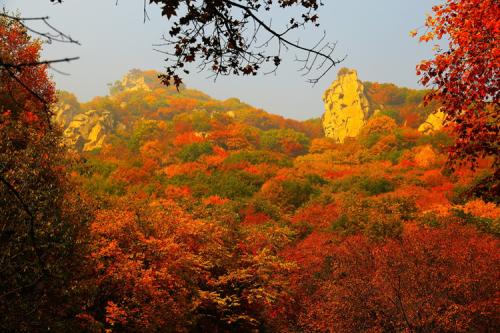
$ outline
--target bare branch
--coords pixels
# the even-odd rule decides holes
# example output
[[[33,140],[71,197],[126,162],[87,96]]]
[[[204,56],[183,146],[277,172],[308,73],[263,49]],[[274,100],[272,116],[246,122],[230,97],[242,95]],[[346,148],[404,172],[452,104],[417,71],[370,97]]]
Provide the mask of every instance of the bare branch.
[[[80,59],[78,58],[80,57],[73,57],[69,58],[65,58],[52,60],[45,60],[33,62],[25,63],[21,63],[15,64],[11,63],[7,63],[0,59],[0,67],[6,68],[10,68],[19,70],[23,68],[24,67],[30,67],[42,65],[51,65],[57,63],[69,62]]]
[[[188,74],[187,66],[192,63],[197,63],[200,70],[211,70],[215,79],[220,75],[256,75],[267,62],[274,66],[271,70],[263,70],[264,74],[275,73],[282,61],[283,53],[293,49],[305,54],[304,58],[300,60],[302,67],[299,71],[308,76],[314,72],[321,72],[308,81],[315,84],[333,67],[340,63],[344,59],[334,59],[332,55],[336,44],[325,43],[325,34],[310,48],[290,39],[290,32],[310,24],[318,27],[316,11],[322,3],[316,0],[305,1],[295,0],[284,1],[262,0],[251,0],[187,1],[150,0],[162,7],[162,15],[174,21],[168,37],[163,37],[164,44],[155,46],[163,46],[169,49],[161,52],[169,56],[167,60],[166,73],[159,76],[166,85],[178,85],[182,83],[180,72]],[[270,10],[274,6],[282,8],[296,6],[306,10],[297,18],[292,17],[283,29],[275,28],[271,19],[267,23],[262,14]]]
[[[74,44],[81,45],[78,41],[74,39],[49,23],[49,16],[33,17],[18,17],[7,14],[5,7],[1,13],[0,11],[0,17],[1,17],[18,22],[23,27],[28,31],[44,39],[45,42],[50,43],[54,42],[69,43]],[[32,22],[34,21],[42,22],[48,31],[43,31],[37,30],[29,26],[26,22]]]

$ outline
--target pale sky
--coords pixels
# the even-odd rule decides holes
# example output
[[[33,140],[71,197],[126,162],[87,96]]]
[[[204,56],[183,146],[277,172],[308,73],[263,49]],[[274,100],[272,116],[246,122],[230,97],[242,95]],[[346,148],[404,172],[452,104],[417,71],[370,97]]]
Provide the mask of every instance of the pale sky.
[[[198,89],[218,99],[236,97],[252,105],[289,118],[304,119],[321,116],[323,112],[322,93],[335,78],[338,70],[342,67],[356,68],[362,81],[390,82],[403,86],[415,88],[419,87],[415,69],[416,64],[433,55],[429,45],[421,44],[414,38],[409,37],[409,31],[422,26],[426,15],[439,0],[350,0],[346,1],[326,0],[320,11],[320,29],[299,32],[304,44],[315,42],[326,29],[328,40],[338,42],[334,55],[339,58],[347,54],[347,59],[340,65],[332,70],[315,86],[310,85],[297,71],[300,65],[293,61],[296,52],[289,52],[276,75],[260,75],[256,77],[222,77],[215,82],[207,77],[210,73],[192,74],[184,79],[188,87]],[[163,70],[163,55],[153,50],[153,45],[159,43],[162,35],[168,31],[168,22],[160,16],[159,9],[153,5],[148,8],[151,21],[143,22],[143,1],[137,0],[117,0],[65,0],[63,4],[53,4],[48,0],[0,0],[0,6],[12,11],[19,10],[23,16],[49,16],[51,23],[79,41],[83,45],[54,44],[45,46],[43,57],[49,59],[73,56],[80,56],[80,60],[56,66],[61,70],[71,74],[67,76],[52,72],[57,88],[75,93],[81,101],[86,101],[95,96],[108,94],[107,84],[119,79],[131,68]],[[285,19],[284,13],[275,12],[282,17],[273,18],[273,23]]]

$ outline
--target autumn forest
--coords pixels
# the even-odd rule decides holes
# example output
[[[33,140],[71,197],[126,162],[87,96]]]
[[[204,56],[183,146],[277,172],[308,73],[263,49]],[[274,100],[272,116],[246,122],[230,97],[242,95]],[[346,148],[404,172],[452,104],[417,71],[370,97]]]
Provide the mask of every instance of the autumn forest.
[[[189,73],[182,64],[204,60],[219,75],[256,75],[267,62],[279,67],[282,56],[268,57],[249,43],[243,27],[266,7],[301,7],[307,14],[290,25],[316,24],[319,1],[157,1],[165,18],[176,20],[171,31],[177,59],[163,72],[134,68],[110,85],[108,94],[83,102],[74,93],[57,88],[49,71],[52,65],[41,56],[47,38],[64,39],[67,35],[38,35],[20,13],[0,12],[0,317],[0,332],[424,332],[497,332],[500,322],[500,221],[499,156],[500,4],[494,0],[443,0],[423,22],[425,28],[409,34],[422,43],[446,42],[433,58],[414,65],[422,86],[416,90],[387,83],[365,81],[361,73],[334,60],[326,70],[331,80],[322,79],[324,111],[323,117],[295,121],[232,98],[219,100],[189,86]],[[222,23],[226,43],[220,50],[221,36],[188,37],[193,27]],[[331,55],[325,47],[306,51],[329,62]],[[230,15],[239,8],[245,15],[238,20]]]

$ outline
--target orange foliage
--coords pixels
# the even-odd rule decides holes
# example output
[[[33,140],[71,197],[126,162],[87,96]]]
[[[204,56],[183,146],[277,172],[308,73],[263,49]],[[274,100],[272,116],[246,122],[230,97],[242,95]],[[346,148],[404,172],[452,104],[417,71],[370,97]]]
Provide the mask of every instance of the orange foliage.
[[[438,40],[446,40],[446,46],[436,48],[436,53],[432,59],[423,61],[417,66],[417,75],[421,75],[421,84],[434,88],[425,101],[436,101],[442,104],[441,111],[446,114],[446,121],[457,135],[457,139],[449,151],[450,161],[459,164],[464,160],[475,164],[480,157],[489,156],[495,159],[498,172],[500,131],[498,106],[500,102],[500,96],[498,92],[498,78],[500,74],[500,54],[498,41],[500,37],[500,7],[496,0],[447,0],[433,7],[433,13],[427,17],[425,24],[427,30],[419,37],[420,41],[428,42]]]
[[[334,149],[338,145],[333,139],[329,138],[318,138],[312,140],[311,143],[309,150],[310,153],[321,153]]]
[[[202,165],[198,162],[185,162],[187,163],[177,164],[173,164],[168,166],[163,169],[163,171],[168,177],[172,177],[178,175],[187,175],[192,174],[200,169],[203,170],[203,169]]]
[[[297,300],[300,304],[297,320],[297,325],[307,332],[412,331],[451,331],[455,332],[488,331],[493,323],[498,321],[497,313],[498,295],[497,282],[500,277],[500,271],[494,268],[500,264],[500,256],[497,250],[498,240],[480,234],[472,229],[455,225],[439,229],[424,229],[409,225],[405,229],[402,239],[380,244],[371,243],[362,236],[353,236],[327,249],[327,259],[314,265],[318,273],[307,281],[302,280],[302,284],[316,285],[309,294],[303,294],[299,286]]]
[[[208,205],[222,205],[230,201],[229,200],[229,199],[219,197],[221,196],[214,195],[215,196],[210,196],[206,198],[203,199],[203,204]]]
[[[253,206],[249,206],[244,209],[240,210],[240,213],[243,217],[243,224],[248,225],[257,225],[265,223],[269,221],[270,217],[266,214],[265,213],[256,211],[254,207]]]
[[[366,137],[372,134],[378,133],[381,134],[390,134],[398,126],[392,118],[385,116],[378,116],[373,118],[372,118],[365,124],[360,133],[360,137]]]
[[[191,190],[187,187],[180,187],[169,185],[165,190],[165,192],[166,198],[171,199],[177,201],[179,201],[183,199],[190,199],[191,197]]]
[[[439,160],[438,154],[435,152],[431,145],[424,145],[426,146],[421,146],[414,149],[415,156],[414,158],[416,165],[423,168],[427,168],[431,166],[436,164]]]
[[[492,203],[487,203],[479,199],[468,202],[462,206],[463,211],[472,215],[479,217],[495,219],[500,219],[500,208],[496,204]]]
[[[197,100],[188,98],[173,98],[168,100],[168,107],[172,110],[179,113],[188,111],[192,111],[198,104],[199,103]]]
[[[347,168],[343,170],[333,171],[326,171],[324,175],[324,177],[328,178],[329,179],[338,179],[342,178],[346,176],[352,175],[354,172],[354,170],[349,168]]]
[[[423,137],[413,128],[420,122],[417,103],[423,94],[389,85],[366,83],[370,102],[391,104],[367,122],[358,138],[352,138],[341,144],[319,136],[320,121],[298,122],[251,108],[236,100],[220,102],[187,88],[175,97],[165,90],[120,92],[114,99],[97,99],[90,104],[121,110],[114,116],[124,125],[99,152],[83,153],[87,161],[71,169],[73,176],[103,203],[90,224],[92,236],[84,240],[89,247],[85,277],[75,283],[74,289],[81,295],[82,312],[77,317],[87,330],[130,331],[255,332],[261,330],[276,332],[464,332],[485,331],[488,322],[493,323],[498,290],[498,240],[485,235],[496,231],[500,211],[496,205],[479,199],[454,206],[449,201],[458,182],[468,185],[479,175],[465,168],[458,169],[452,177],[440,172],[443,158],[433,147],[441,137]],[[40,120],[35,113],[26,113],[22,120],[29,125]],[[484,159],[480,166],[490,172],[491,160]],[[39,156],[42,165],[51,156],[45,153]],[[483,233],[459,224],[472,224]]]
[[[190,132],[184,131],[186,132],[179,132],[182,134],[177,135],[174,140],[173,143],[174,145],[179,146],[205,141],[205,140],[202,135],[198,134],[199,133],[188,131]]]
[[[182,327],[182,319],[189,310],[189,295],[188,282],[179,278],[181,271],[189,271],[193,274],[202,267],[202,261],[194,255],[190,254],[188,245],[181,246],[172,231],[172,222],[184,222],[177,227],[190,226],[189,217],[170,204],[167,209],[173,209],[169,214],[161,213],[161,219],[155,221],[156,225],[145,226],[138,223],[138,217],[133,211],[100,211],[92,225],[94,251],[91,258],[96,262],[97,275],[96,283],[102,287],[107,286],[107,291],[98,296],[106,302],[106,323],[118,330],[125,325],[140,330],[158,329],[162,327]],[[173,288],[176,293],[170,293]]]
[[[306,223],[315,227],[316,228],[322,229],[330,227],[333,221],[339,217],[340,211],[337,205],[332,203],[326,205],[314,204],[309,205],[297,211],[292,218],[292,223]]]

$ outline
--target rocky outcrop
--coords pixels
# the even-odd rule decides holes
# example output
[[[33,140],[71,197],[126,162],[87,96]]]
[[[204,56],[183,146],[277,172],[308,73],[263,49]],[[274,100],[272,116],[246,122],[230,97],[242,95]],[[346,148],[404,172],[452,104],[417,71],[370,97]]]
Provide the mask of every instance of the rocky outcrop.
[[[110,98],[114,98],[118,94],[122,92],[129,91],[137,91],[139,90],[150,91],[152,90],[150,86],[146,81],[145,74],[150,73],[152,71],[143,72],[139,70],[132,70],[122,78],[122,80],[117,81],[110,86]],[[156,78],[157,74],[154,75]]]
[[[65,139],[69,146],[79,151],[90,151],[96,149],[101,148],[107,137],[114,127],[114,120],[111,113],[108,111],[103,111],[92,110],[79,114],[74,117],[64,131]]]
[[[364,92],[364,85],[358,78],[357,71],[344,68],[339,71],[337,79],[332,84],[325,92],[323,96],[323,100],[325,104],[325,113],[323,117],[323,124],[325,136],[333,139],[337,142],[343,143],[347,137],[356,137],[368,119],[371,115],[368,101]]]
[[[65,128],[67,127],[78,112],[78,111],[69,104],[59,104],[53,109],[54,121],[62,127]]]
[[[80,105],[74,95],[68,92],[62,91],[58,91],[57,94],[58,103],[54,105],[52,110],[53,114],[53,120],[58,124],[64,129],[68,127],[69,124],[76,115],[82,112],[80,108]]]
[[[70,149],[78,151],[90,151],[101,148],[111,134],[117,131],[127,131],[125,124],[115,122],[114,116],[111,112],[104,110],[90,110],[86,111],[82,110],[76,98],[73,94],[63,91],[58,93],[58,102],[53,109],[54,121],[59,124],[62,128],[66,143]],[[107,97],[113,100],[113,94],[117,94],[121,92],[142,90],[147,91],[151,91],[152,89],[147,82],[152,79],[145,76],[147,75],[155,77],[158,75],[153,72],[144,72],[137,70],[131,70],[123,79],[114,83],[110,88],[111,96]],[[120,108],[125,109],[129,106],[126,101],[120,100],[118,101]]]
[[[144,76],[139,76],[131,74],[127,74],[123,79],[121,83],[123,90],[134,91],[140,90],[141,89],[147,91],[151,91],[150,87],[146,84]]]
[[[437,111],[429,115],[425,122],[420,125],[418,129],[418,131],[424,134],[430,134],[443,128],[444,124],[445,117],[445,113],[440,110],[437,110]]]

